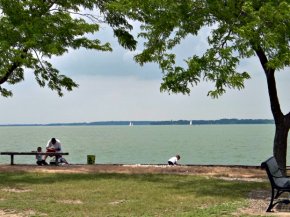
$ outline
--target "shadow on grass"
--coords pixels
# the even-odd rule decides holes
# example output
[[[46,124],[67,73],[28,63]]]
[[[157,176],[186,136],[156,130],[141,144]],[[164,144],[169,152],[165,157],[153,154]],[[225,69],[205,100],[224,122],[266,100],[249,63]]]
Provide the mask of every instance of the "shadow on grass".
[[[105,179],[110,179],[127,180],[131,179],[134,180],[156,182],[160,182],[163,180],[162,175],[140,174],[128,174],[108,173],[86,174],[72,174],[46,173],[48,174],[42,173],[29,173],[22,172],[18,173],[0,173],[0,184],[8,183],[11,184],[16,184],[20,182],[30,184],[37,184],[41,183],[46,184],[52,183],[51,184],[55,183],[71,181],[75,181],[90,180],[97,181]]]
[[[190,191],[195,194],[201,196],[211,196],[218,197],[220,196],[230,198],[248,198],[248,193],[254,189],[269,189],[269,186],[267,182],[256,182],[234,181],[228,181],[215,178],[196,177],[194,180],[190,180],[186,182],[177,183],[172,187],[181,192],[186,191],[186,192]]]
[[[193,193],[197,196],[212,196],[216,197],[220,196],[228,198],[240,198],[242,199],[247,197],[247,193],[253,189],[268,189],[269,187],[267,183],[246,182],[236,181],[227,181],[215,178],[207,178],[199,176],[170,175],[166,174],[119,174],[115,173],[81,174],[55,174],[33,173],[2,173],[0,176],[0,188],[9,186],[10,187],[17,186],[23,184],[33,185],[42,184],[56,184],[68,182],[90,181],[96,182],[104,180],[115,180],[119,182],[131,181],[142,184],[150,183],[156,185],[160,188],[173,190],[181,194],[189,194]]]

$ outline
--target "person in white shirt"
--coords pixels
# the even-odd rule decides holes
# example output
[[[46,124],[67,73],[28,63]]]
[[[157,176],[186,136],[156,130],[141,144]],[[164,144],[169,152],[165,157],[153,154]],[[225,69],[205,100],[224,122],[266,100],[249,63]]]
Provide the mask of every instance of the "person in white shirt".
[[[61,144],[59,140],[54,138],[50,139],[52,140],[49,140],[46,146],[47,151],[48,150],[51,150],[53,152],[61,152]]]
[[[61,152],[61,144],[59,140],[54,138],[53,138],[49,140],[46,146],[47,153],[52,152]],[[50,154],[46,155],[45,154],[44,160],[46,160],[46,159],[49,155]]]
[[[175,155],[177,156],[171,157],[168,161],[168,165],[177,165],[177,161],[180,160],[181,156],[180,158],[180,155]]]

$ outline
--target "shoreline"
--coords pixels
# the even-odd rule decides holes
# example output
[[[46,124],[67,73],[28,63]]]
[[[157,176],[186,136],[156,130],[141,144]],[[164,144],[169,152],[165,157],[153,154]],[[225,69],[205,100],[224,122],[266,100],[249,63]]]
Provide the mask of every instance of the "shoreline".
[[[262,170],[260,166],[236,165],[185,165],[169,166],[165,164],[96,164],[92,165],[82,164],[73,164],[57,166],[52,165],[46,166],[40,166],[32,164],[18,164],[14,165],[6,164],[0,164],[0,172],[25,172],[48,173],[84,174],[105,173],[139,174],[168,174],[191,175],[199,175],[217,177],[221,177],[229,179],[267,179],[266,171]]]

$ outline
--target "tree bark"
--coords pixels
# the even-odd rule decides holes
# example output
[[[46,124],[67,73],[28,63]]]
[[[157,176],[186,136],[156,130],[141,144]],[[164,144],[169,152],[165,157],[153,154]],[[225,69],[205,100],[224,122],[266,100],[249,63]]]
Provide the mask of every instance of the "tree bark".
[[[275,137],[274,139],[273,154],[277,160],[277,162],[279,166],[286,175],[287,152],[287,142],[289,127],[288,127],[284,124],[276,124]]]
[[[290,113],[286,115],[282,113],[280,105],[276,86],[275,75],[275,69],[270,69],[272,68],[267,67],[268,60],[266,56],[264,51],[260,47],[257,49],[255,49],[256,53],[259,58],[267,79],[267,83],[271,109],[275,123],[275,134],[273,148],[273,154],[276,159],[279,166],[286,175],[287,152],[287,143],[288,133],[290,126]]]
[[[276,159],[278,164],[282,171],[286,174],[287,154],[287,142],[289,127],[289,115],[286,116],[282,113],[280,105],[276,86],[275,75],[274,70],[268,69],[267,69],[265,73],[267,78],[268,91],[270,100],[271,108],[275,123],[275,134],[273,148],[273,155]]]

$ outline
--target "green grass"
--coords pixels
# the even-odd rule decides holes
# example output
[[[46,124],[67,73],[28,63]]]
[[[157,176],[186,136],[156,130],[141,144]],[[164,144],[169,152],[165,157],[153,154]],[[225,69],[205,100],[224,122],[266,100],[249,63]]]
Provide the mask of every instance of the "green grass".
[[[19,213],[26,213],[33,211],[29,216],[80,217],[112,216],[157,217],[178,217],[221,216],[233,216],[233,213],[239,208],[247,206],[247,196],[250,191],[255,190],[269,188],[267,183],[242,182],[234,181],[226,181],[218,179],[195,176],[175,175],[151,175],[147,174],[141,175],[115,174],[65,174],[21,173],[2,173],[0,176],[0,210]]]

